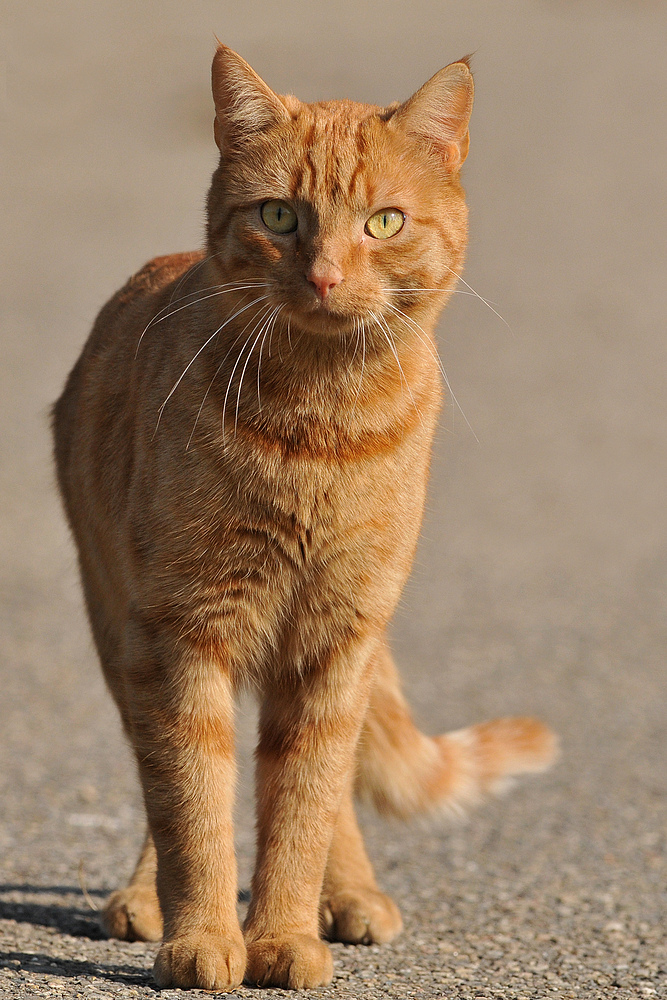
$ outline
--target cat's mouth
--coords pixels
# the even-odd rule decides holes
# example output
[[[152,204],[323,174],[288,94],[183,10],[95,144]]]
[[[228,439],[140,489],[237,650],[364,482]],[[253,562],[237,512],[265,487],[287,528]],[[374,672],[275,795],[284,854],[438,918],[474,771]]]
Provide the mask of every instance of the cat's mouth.
[[[315,303],[311,308],[303,308],[292,312],[293,322],[310,332],[322,335],[332,335],[353,332],[357,322],[356,314],[326,301]]]

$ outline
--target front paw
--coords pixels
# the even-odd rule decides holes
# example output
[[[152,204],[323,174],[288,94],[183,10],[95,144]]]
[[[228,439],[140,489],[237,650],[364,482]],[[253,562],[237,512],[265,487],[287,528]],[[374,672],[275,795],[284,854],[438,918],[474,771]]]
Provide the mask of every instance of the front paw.
[[[245,982],[250,985],[263,987],[270,986],[292,989],[312,989],[329,985],[333,976],[333,962],[329,948],[322,941],[305,935],[292,935],[271,939],[261,939],[249,944]]]
[[[246,965],[246,950],[242,939],[232,939],[209,933],[190,933],[164,943],[158,953],[152,973],[159,988],[171,986],[207,990],[226,990],[235,988],[242,982]]]
[[[399,910],[390,898],[377,890],[365,889],[353,889],[335,893],[322,900],[320,911],[320,917],[323,933],[330,940],[348,943],[379,944],[390,942],[402,929],[402,920]]]
[[[107,934],[112,937],[130,941],[161,941],[163,932],[162,915],[154,886],[136,885],[118,890],[111,894],[102,913],[102,925]]]

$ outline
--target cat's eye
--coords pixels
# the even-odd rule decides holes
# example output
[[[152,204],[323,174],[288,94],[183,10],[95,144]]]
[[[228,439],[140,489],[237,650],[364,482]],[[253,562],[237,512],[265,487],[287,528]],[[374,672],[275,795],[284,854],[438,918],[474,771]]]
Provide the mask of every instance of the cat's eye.
[[[376,239],[387,239],[397,234],[402,228],[405,221],[405,217],[402,212],[397,209],[391,208],[387,208],[377,212],[368,219],[365,226],[366,233]]]
[[[264,202],[261,207],[261,218],[268,229],[275,233],[281,234],[290,233],[297,229],[298,221],[296,213],[292,207],[285,201],[275,199]]]

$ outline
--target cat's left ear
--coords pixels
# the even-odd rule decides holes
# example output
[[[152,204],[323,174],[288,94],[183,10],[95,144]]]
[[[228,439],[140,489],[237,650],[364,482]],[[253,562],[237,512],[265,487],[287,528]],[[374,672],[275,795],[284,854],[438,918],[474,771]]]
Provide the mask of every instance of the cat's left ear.
[[[459,170],[467,155],[469,146],[468,124],[472,110],[474,89],[472,76],[466,59],[451,64],[434,75],[409,99],[397,108],[388,122],[389,127],[401,130],[425,142],[437,152],[447,170],[453,173]]]
[[[238,147],[246,140],[280,122],[290,120],[290,114],[278,97],[237,53],[220,42],[212,64],[212,87],[216,113],[214,125],[215,141],[222,153],[232,147]]]

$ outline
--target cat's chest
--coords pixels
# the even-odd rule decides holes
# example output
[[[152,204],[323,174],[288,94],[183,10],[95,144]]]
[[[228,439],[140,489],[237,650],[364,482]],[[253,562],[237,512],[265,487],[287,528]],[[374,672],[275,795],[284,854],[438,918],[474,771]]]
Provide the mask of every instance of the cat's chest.
[[[285,441],[251,441],[241,430],[224,448],[193,449],[164,467],[142,489],[141,517],[137,522],[140,558],[136,585],[142,606],[169,607],[178,621],[189,621],[212,642],[236,642],[239,635],[255,636],[258,646],[289,648],[296,663],[304,654],[290,623],[300,622],[300,631],[321,639],[356,627],[357,621],[386,620],[408,573],[423,508],[430,436],[419,425],[419,430],[396,441],[367,441],[364,448],[337,451],[285,446]]]
[[[223,451],[194,454],[171,471],[169,504],[155,503],[168,518],[154,554],[161,563],[167,551],[171,568],[203,583],[207,589],[246,578],[271,585],[301,585],[306,578],[320,576],[340,561],[368,559],[374,550],[385,549],[399,552],[416,534],[423,504],[428,454],[428,443],[410,438],[391,445],[386,441],[352,452],[286,448],[284,442],[250,440],[240,434]]]
[[[242,521],[253,517],[265,521],[268,530],[293,536],[299,545],[307,543],[314,554],[322,546],[329,547],[335,535],[355,530],[370,519],[377,522],[378,517],[390,520],[411,504],[410,499],[415,493],[415,480],[425,479],[429,442],[421,439],[425,435],[413,435],[394,440],[385,435],[370,435],[364,439],[351,440],[328,434],[324,427],[321,437],[279,439],[247,434],[226,456],[220,473],[225,496],[222,505],[227,511],[231,508]]]
[[[261,462],[239,493],[238,488],[226,492],[223,523],[212,531],[198,568],[207,604],[213,594],[216,606],[235,619],[260,616],[260,634],[276,636],[275,642],[297,662],[304,656],[304,633],[316,644],[354,627],[359,620],[386,620],[408,572],[421,518],[426,478],[425,462],[405,448],[394,453],[334,462],[315,456]],[[292,627],[294,621],[300,622],[295,633]]]

